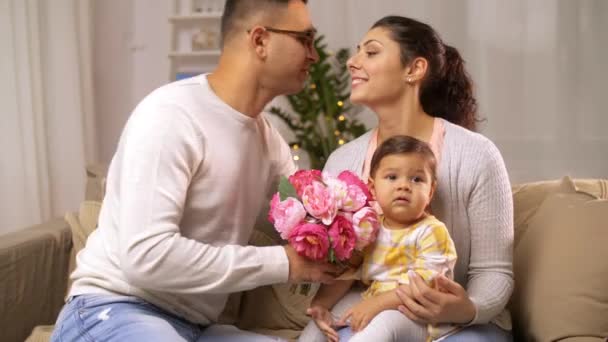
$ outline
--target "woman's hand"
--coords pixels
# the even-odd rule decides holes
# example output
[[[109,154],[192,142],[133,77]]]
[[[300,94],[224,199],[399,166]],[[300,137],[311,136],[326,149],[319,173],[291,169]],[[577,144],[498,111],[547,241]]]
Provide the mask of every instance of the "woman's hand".
[[[307,309],[307,315],[311,316],[317,326],[330,342],[338,342],[339,339],[337,331],[333,328],[337,325],[336,324],[332,315],[330,311],[326,308],[322,306],[318,305],[314,305]]]
[[[413,272],[409,273],[410,285],[403,285],[397,289],[397,295],[404,304],[399,306],[399,310],[410,319],[416,322],[426,324],[447,323],[466,324],[472,321],[475,317],[476,313],[476,309],[474,304],[470,299],[465,289],[456,282],[440,275],[435,280],[437,289],[435,289],[427,285],[422,278]]]

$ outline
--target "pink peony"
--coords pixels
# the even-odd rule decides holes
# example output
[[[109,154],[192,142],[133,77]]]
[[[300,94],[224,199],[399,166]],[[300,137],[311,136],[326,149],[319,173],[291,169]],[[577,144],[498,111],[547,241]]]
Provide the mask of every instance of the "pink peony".
[[[313,181],[312,184],[307,186],[302,193],[302,200],[304,207],[309,214],[316,218],[321,220],[324,225],[329,225],[333,222],[338,210],[336,202],[332,192],[322,183],[317,181]]]
[[[349,186],[353,185],[358,187],[365,194],[367,203],[373,199],[366,184],[355,174],[351,171],[345,170],[346,171],[342,171],[338,176],[338,180],[339,179],[343,181]]]
[[[320,225],[311,223],[303,223],[296,226],[291,232],[288,239],[291,246],[301,255],[313,260],[324,260],[327,256],[329,245],[329,240],[326,228]]]
[[[338,209],[342,209],[343,202],[346,198],[348,191],[348,185],[344,182],[332,176],[328,173],[324,172],[322,176],[322,181],[333,195],[335,201]]]
[[[322,177],[321,171],[312,169],[314,170],[299,170],[289,177],[289,181],[294,187],[299,197],[302,198],[303,191],[307,186],[311,185],[313,181],[321,181]]]
[[[336,258],[341,261],[349,259],[355,246],[356,239],[356,235],[351,222],[345,217],[341,215],[337,215],[333,223],[330,227],[328,233],[330,237],[330,241],[335,254]]]
[[[353,228],[357,236],[357,240],[355,248],[361,251],[367,246],[375,241],[380,225],[376,211],[370,207],[365,207],[353,214]]]
[[[275,228],[280,234],[283,239],[287,239],[292,229],[298,224],[303,221],[306,216],[306,212],[302,204],[297,199],[290,197],[283,201],[280,201],[279,194],[275,194],[272,199],[270,205],[271,207],[269,213],[269,221],[274,224]]]
[[[360,187],[356,185],[349,185],[347,189],[346,195],[342,202],[342,210],[350,212],[355,212],[362,208],[362,207],[368,203],[368,199],[366,194],[362,191]]]

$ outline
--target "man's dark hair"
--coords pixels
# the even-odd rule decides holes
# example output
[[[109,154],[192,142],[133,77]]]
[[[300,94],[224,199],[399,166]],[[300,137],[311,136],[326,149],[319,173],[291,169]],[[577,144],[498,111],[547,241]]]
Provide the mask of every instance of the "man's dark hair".
[[[409,154],[413,153],[421,156],[426,160],[431,172],[432,180],[436,181],[436,164],[437,164],[435,156],[429,144],[425,142],[409,136],[402,135],[398,135],[390,138],[385,141],[378,147],[373,156],[370,166],[370,176],[373,178],[377,170],[382,159],[389,155],[404,154]]]
[[[268,11],[273,6],[286,6],[291,0],[226,0],[224,11],[221,21],[221,29],[222,45],[232,33],[241,30],[244,32],[249,28],[242,27],[238,23],[255,14]],[[307,4],[309,0],[299,0]]]

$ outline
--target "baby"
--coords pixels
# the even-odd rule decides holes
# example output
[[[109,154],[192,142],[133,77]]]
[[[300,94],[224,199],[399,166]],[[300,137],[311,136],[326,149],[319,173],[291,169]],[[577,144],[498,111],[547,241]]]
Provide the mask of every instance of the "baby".
[[[394,291],[402,284],[409,284],[409,272],[414,272],[432,286],[434,278],[440,274],[452,279],[456,256],[454,244],[445,225],[428,212],[436,185],[436,160],[428,144],[409,136],[395,136],[383,142],[373,155],[370,170],[369,188],[382,212],[381,220],[382,224],[375,243],[365,250],[363,263],[360,270],[361,280],[368,288],[356,302],[352,302],[352,296],[346,296],[354,281],[337,281],[330,285],[322,285],[312,301],[308,312],[313,318],[317,326],[331,342],[340,338],[355,341],[373,339],[373,331],[368,326],[402,325],[396,331],[402,332],[408,318],[403,315],[395,315],[399,319],[383,320],[377,315],[386,310],[397,310],[402,303]],[[447,324],[435,325],[428,324],[428,340],[437,340],[458,329],[456,326]],[[338,322],[334,320],[329,310],[335,305],[350,307]],[[337,332],[334,327],[349,324],[354,335],[349,335],[348,331]],[[405,340],[409,336],[398,336]]]

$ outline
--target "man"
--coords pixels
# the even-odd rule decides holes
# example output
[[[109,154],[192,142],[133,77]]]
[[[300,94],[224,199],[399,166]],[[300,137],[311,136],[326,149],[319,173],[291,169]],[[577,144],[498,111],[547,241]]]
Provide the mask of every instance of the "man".
[[[226,302],[228,294],[274,283],[313,281],[330,282],[337,270],[329,264],[315,264],[297,255],[290,246],[258,247],[246,246],[256,219],[280,175],[288,175],[295,171],[288,146],[276,131],[260,113],[268,102],[278,95],[293,93],[302,90],[310,65],[319,60],[313,45],[314,31],[305,0],[227,0],[222,21],[223,49],[217,69],[211,74],[169,84],[154,91],[138,105],[127,122],[109,170],[106,193],[100,215],[98,228],[89,238],[86,246],[78,256],[68,300],[58,319],[52,341],[90,339],[97,341],[192,341],[215,340],[221,335],[227,340],[266,340],[270,338],[229,327],[214,325]]]

